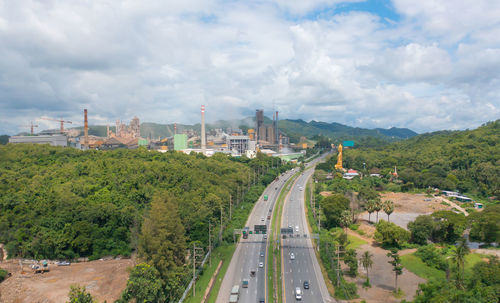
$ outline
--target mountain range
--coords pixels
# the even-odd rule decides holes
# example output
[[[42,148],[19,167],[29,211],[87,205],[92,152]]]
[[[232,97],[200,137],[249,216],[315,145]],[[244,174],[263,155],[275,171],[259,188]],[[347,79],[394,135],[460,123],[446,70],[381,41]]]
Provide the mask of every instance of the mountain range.
[[[407,128],[399,128],[393,127],[389,129],[378,128],[372,129],[353,127],[334,122],[330,123],[314,121],[307,122],[303,120],[284,119],[279,121],[279,129],[289,137],[291,142],[299,142],[301,137],[305,137],[309,139],[319,136],[325,136],[335,141],[350,140],[365,140],[369,138],[387,142],[396,141],[410,138],[417,135],[417,133]],[[141,124],[141,136],[147,138],[162,138],[174,136],[174,124],[161,124],[149,122],[145,122]],[[243,119],[225,120],[220,120],[213,123],[207,123],[207,130],[215,129],[219,128],[224,129],[242,129],[246,132],[247,128],[254,128],[255,122],[254,117],[248,117]],[[100,125],[89,125],[89,135],[102,136],[106,136],[106,126]],[[191,129],[199,132],[201,127],[198,123],[193,125],[180,124],[176,124],[178,133]],[[266,117],[263,124],[268,125],[272,124],[272,120]],[[83,127],[75,127],[74,129],[79,130],[83,135]],[[110,125],[110,130],[115,131],[115,127]]]

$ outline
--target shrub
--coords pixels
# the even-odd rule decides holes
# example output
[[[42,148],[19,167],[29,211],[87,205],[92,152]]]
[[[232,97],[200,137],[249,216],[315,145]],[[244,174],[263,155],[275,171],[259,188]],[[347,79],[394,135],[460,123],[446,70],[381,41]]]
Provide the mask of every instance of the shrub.
[[[415,254],[422,259],[423,262],[428,265],[437,269],[445,271],[448,267],[448,264],[438,248],[431,244],[427,245],[419,248]]]
[[[0,282],[1,282],[7,277],[8,273],[6,270],[2,269],[0,269]]]
[[[409,232],[395,224],[391,222],[389,222],[382,220],[376,225],[375,240],[379,242],[384,246],[389,247],[401,247],[402,244],[408,242],[410,238],[410,232]]]

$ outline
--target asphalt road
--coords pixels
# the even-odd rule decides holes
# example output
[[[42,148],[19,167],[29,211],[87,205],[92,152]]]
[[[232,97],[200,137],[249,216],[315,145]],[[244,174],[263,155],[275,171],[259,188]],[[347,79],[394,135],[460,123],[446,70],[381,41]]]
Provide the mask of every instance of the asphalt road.
[[[229,266],[223,279],[216,301],[218,303],[228,303],[231,290],[234,285],[240,285],[239,303],[255,303],[261,298],[265,298],[265,302],[269,302],[267,299],[266,274],[267,262],[267,241],[262,234],[252,234],[246,239],[241,238],[234,253]],[[269,227],[270,221],[267,217],[273,209],[284,183],[293,175],[293,172],[288,172],[277,181],[272,182],[266,189],[254,207],[245,226],[250,227],[250,230],[254,230],[254,225],[260,225],[265,224]],[[249,280],[248,288],[241,288],[243,279]],[[255,277],[250,276],[250,270],[256,270]],[[264,262],[264,268],[259,268],[259,262]],[[268,201],[264,201],[263,195],[268,195]],[[260,257],[261,252],[264,252],[264,257]]]
[[[308,169],[297,179],[285,201],[281,227],[293,227],[293,236],[286,235],[286,239],[281,238],[282,252],[282,272],[284,291],[284,302],[296,302],[295,289],[299,287],[302,292],[302,302],[334,302],[334,300],[330,297],[317,260],[313,248],[310,235],[307,224],[304,207],[304,192],[306,187],[306,183],[313,173],[314,169]],[[309,289],[304,289],[304,281],[309,281]],[[314,163],[324,158],[322,157],[314,161]],[[290,258],[293,252],[295,259]]]

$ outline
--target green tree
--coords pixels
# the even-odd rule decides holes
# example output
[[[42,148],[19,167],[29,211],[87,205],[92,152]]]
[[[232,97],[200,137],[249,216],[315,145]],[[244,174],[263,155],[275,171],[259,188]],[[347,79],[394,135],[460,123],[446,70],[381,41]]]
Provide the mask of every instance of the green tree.
[[[340,224],[344,229],[346,233],[347,231],[347,227],[353,222],[351,214],[352,213],[348,210],[343,210],[340,217]]]
[[[378,223],[378,214],[381,209],[382,209],[383,205],[381,200],[379,199],[375,199],[377,200],[373,200],[375,201],[374,210],[376,211],[377,215],[376,219],[376,223]]]
[[[398,289],[397,284],[398,277],[400,274],[401,276],[403,272],[402,269],[403,269],[400,261],[400,258],[396,250],[395,249],[391,249],[391,251],[386,255],[391,258],[393,259],[388,261],[393,267],[392,271],[393,270],[395,274],[395,290],[397,293]]]
[[[166,299],[163,289],[164,283],[160,276],[159,272],[152,266],[145,263],[140,263],[130,270],[130,274],[126,288],[122,294],[121,303],[129,302],[134,299],[136,303],[159,302],[164,302]]]
[[[455,281],[457,289],[464,289],[464,274],[466,258],[466,255],[470,253],[470,250],[467,244],[467,240],[465,238],[461,238],[461,239],[453,252],[451,256],[453,264],[455,265]]]
[[[325,198],[320,202],[324,214],[326,218],[325,225],[329,228],[334,227],[341,226],[341,220],[342,212],[349,209],[349,205],[350,201],[345,197],[341,194],[335,194]]]
[[[78,285],[71,285],[70,287],[70,291],[68,295],[70,300],[66,303],[96,303],[97,301],[93,299],[93,298],[90,293],[86,291],[85,287],[81,287]]]
[[[373,255],[369,251],[365,251],[361,257],[360,261],[366,272],[367,273],[366,282],[365,284],[368,285],[370,284],[369,279],[369,268],[371,268],[373,264],[373,258],[372,260]]]
[[[383,209],[386,214],[387,214],[388,218],[388,222],[390,222],[390,217],[389,219],[390,214],[392,214],[394,210],[394,202],[390,200],[386,200],[383,204]]]
[[[387,222],[384,220],[382,220],[376,225],[375,240],[379,242],[384,246],[389,247],[401,247],[402,244],[408,242],[410,238],[410,233],[404,229],[395,224],[391,222]]]
[[[143,224],[139,241],[139,256],[143,257],[147,262],[152,265],[158,270],[161,277],[165,283],[166,292],[171,295],[179,291],[180,283],[180,274],[183,270],[186,249],[184,233],[184,228],[179,217],[177,209],[177,205],[172,197],[166,192],[160,190],[153,198],[150,211]]]
[[[355,277],[357,274],[358,266],[358,262],[356,254],[356,251],[353,249],[347,249],[344,256],[344,260],[345,264],[349,267],[349,271],[348,272],[350,276]]]
[[[426,244],[428,239],[430,239],[435,225],[434,220],[431,216],[425,215],[420,215],[413,221],[408,223],[408,228],[411,233],[411,242],[422,245]]]
[[[485,208],[484,211],[472,213],[468,218],[468,221],[471,226],[470,239],[488,243],[500,242],[500,205],[493,205]]]
[[[368,200],[365,205],[365,207],[367,211],[369,214],[369,222],[371,222],[371,212],[372,214],[375,210],[375,202],[376,204],[375,200]]]

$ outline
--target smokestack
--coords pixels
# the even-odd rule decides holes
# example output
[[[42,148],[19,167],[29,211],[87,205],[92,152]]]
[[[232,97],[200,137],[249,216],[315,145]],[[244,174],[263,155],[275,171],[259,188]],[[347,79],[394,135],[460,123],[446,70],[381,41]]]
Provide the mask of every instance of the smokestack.
[[[84,145],[88,150],[88,124],[87,113],[87,109],[84,109]]]
[[[175,122],[174,124],[174,135],[175,135],[177,131],[177,127]]]
[[[278,111],[276,111],[276,115],[275,128],[276,144],[280,144],[279,136],[278,121]]]
[[[203,105],[201,105],[201,144],[202,152],[204,155],[206,151],[206,147],[205,128],[205,106]]]
[[[109,124],[107,124],[107,133],[106,137],[109,138],[110,133],[109,128]]]

